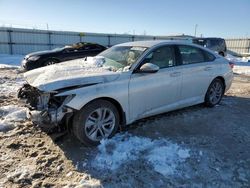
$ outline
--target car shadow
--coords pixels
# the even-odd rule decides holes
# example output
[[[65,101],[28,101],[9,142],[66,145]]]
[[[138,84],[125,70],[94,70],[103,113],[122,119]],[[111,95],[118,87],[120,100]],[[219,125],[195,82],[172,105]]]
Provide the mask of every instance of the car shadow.
[[[249,114],[250,98],[239,97],[235,96],[225,96],[219,105],[218,105],[213,108],[206,107],[202,104],[162,114],[140,120],[126,127],[124,130],[120,131],[120,134],[124,134],[128,133],[132,136],[135,136],[149,138],[153,140],[162,139],[170,140],[178,144],[184,144],[189,148],[205,150],[216,153],[221,157],[226,156],[226,158],[235,161],[239,160],[239,152],[241,159],[250,159],[250,154],[245,151],[250,151],[250,137]],[[97,172],[97,170],[92,168],[92,164],[99,151],[97,147],[86,147],[79,142],[73,135],[69,133],[56,141],[57,144],[63,151],[65,155],[74,165],[79,172],[86,172],[98,179],[102,179],[102,173]]]

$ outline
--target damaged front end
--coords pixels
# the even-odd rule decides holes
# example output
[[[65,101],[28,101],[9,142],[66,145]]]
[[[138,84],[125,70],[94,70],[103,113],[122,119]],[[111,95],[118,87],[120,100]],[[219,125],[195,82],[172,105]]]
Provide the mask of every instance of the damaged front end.
[[[34,87],[28,84],[24,84],[22,88],[19,89],[18,94],[18,98],[19,98],[26,101],[25,102],[29,110],[27,113],[27,117],[32,120],[31,121],[40,126],[47,129],[51,129],[59,125],[67,114],[68,117],[72,114],[73,110],[65,106],[74,96],[73,95],[65,96],[56,96],[57,92],[56,91],[50,92],[45,92],[41,91]]]

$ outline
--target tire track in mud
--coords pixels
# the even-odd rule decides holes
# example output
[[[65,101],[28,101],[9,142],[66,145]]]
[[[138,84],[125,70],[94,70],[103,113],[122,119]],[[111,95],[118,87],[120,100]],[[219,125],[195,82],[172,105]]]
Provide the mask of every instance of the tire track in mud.
[[[57,145],[49,135],[45,133],[39,128],[33,125],[29,120],[24,120],[26,121],[17,122],[16,128],[7,132],[0,132],[0,187],[57,187],[70,186],[74,187],[78,185],[83,185],[96,187],[100,187],[100,183],[97,179],[92,179],[88,173],[81,173],[77,171],[71,161],[65,157],[64,152]],[[0,69],[0,87],[8,87],[6,91],[0,90],[0,107],[11,105],[23,106],[25,105],[16,98],[16,92],[19,86],[22,82],[22,75],[15,69]],[[12,87],[13,87],[10,92],[7,90]]]

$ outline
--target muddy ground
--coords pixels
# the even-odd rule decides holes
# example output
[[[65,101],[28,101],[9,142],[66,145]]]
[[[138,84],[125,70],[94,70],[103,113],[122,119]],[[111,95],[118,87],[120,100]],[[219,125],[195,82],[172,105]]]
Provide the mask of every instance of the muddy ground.
[[[220,105],[213,108],[207,108],[202,105],[195,106],[145,119],[137,122],[131,125],[125,130],[120,133],[129,135],[153,139],[166,139],[190,149],[190,157],[182,164],[178,168],[178,174],[165,176],[157,172],[140,157],[137,160],[129,161],[115,170],[99,170],[93,167],[94,159],[98,152],[98,148],[87,148],[80,144],[72,135],[68,134],[61,136],[57,134],[48,135],[42,131],[39,127],[35,127],[28,119],[17,123],[15,128],[6,132],[0,132],[0,187],[103,187],[222,187],[250,187],[250,76],[236,75],[231,89],[226,94]],[[10,83],[10,86],[21,79],[21,74],[18,74],[18,69],[0,69],[0,84]],[[0,106],[4,106],[12,104],[23,106],[15,97],[16,91],[9,93],[1,92],[0,101]],[[3,118],[4,114],[0,114],[0,118]],[[140,156],[145,155],[140,152]]]

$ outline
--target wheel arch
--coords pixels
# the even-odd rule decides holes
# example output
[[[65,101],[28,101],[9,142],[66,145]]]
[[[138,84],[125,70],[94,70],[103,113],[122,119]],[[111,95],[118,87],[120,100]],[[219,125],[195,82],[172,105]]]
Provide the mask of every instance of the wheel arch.
[[[45,63],[49,60],[55,60],[57,64],[58,63],[61,62],[59,58],[53,57],[49,57],[45,59],[43,63],[45,66]]]
[[[208,96],[209,98],[208,93],[212,83],[216,80],[220,80],[222,82],[223,86],[223,91],[222,95],[220,99],[217,103],[218,104],[221,100],[225,92],[226,86],[224,77],[220,76],[218,76],[214,78],[209,85],[209,86],[206,93],[204,97],[204,104],[209,107],[212,107],[216,104],[211,104],[210,100],[209,102],[208,100]]]
[[[215,77],[211,83],[216,79],[217,79],[221,80],[223,84],[223,87],[225,88],[223,88],[225,92],[226,85],[225,80],[222,76],[217,76],[216,78]]]
[[[109,97],[98,97],[100,98],[96,98],[92,100],[85,104],[82,108],[83,108],[90,103],[91,103],[98,100],[105,100],[113,104],[117,109],[119,114],[120,120],[120,122],[119,122],[121,126],[125,126],[126,124],[126,114],[122,107],[122,106],[118,101],[113,98]]]
[[[219,51],[219,53],[218,54],[224,57],[225,57],[225,53],[223,51]]]
[[[209,86],[212,84],[215,79],[218,79],[222,81],[223,85],[224,89],[223,87],[224,91],[222,92],[225,92],[226,86],[225,80],[223,76],[218,76],[216,77],[210,82]]]

